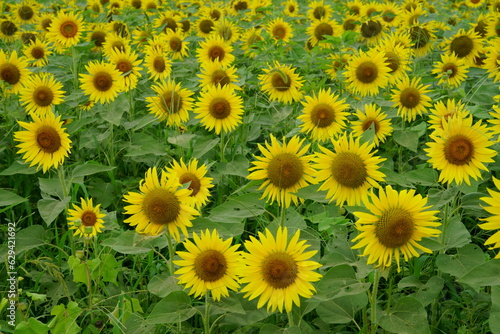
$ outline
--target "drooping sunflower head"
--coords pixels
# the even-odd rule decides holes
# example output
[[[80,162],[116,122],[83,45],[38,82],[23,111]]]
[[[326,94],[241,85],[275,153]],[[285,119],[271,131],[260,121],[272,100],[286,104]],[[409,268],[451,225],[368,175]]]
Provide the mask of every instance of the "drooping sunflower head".
[[[92,198],[88,199],[81,198],[81,207],[73,203],[73,209],[68,209],[68,224],[70,230],[75,230],[74,236],[82,235],[80,236],[87,238],[95,237],[99,233],[101,233],[104,226],[104,222],[102,218],[106,215],[100,212],[100,204],[95,205],[94,207]]]
[[[358,249],[364,247],[362,256],[368,256],[367,262],[378,267],[387,268],[391,266],[394,258],[396,260],[398,271],[400,271],[400,259],[401,253],[406,261],[415,256],[419,256],[417,249],[431,254],[431,250],[417,243],[425,237],[436,237],[442,232],[435,227],[442,225],[436,221],[438,211],[431,211],[427,205],[427,199],[415,193],[415,189],[398,191],[394,190],[390,185],[384,189],[380,189],[378,195],[371,194],[371,202],[364,204],[371,213],[359,212],[353,212],[359,218],[355,226],[361,233],[351,241],[358,243],[351,248]]]
[[[58,168],[69,154],[71,141],[68,135],[62,126],[61,116],[56,117],[51,111],[47,113],[39,116],[35,114],[32,115],[34,122],[30,123],[20,122],[18,124],[26,130],[15,132],[14,137],[16,141],[20,142],[17,146],[19,149],[18,153],[23,155],[25,161],[30,163],[30,167],[37,165],[37,169],[42,167],[44,173],[52,167]]]
[[[265,142],[265,147],[259,144],[258,146],[263,156],[257,157],[257,161],[251,162],[254,166],[249,168],[250,174],[247,179],[256,180],[264,180],[259,189],[265,189],[262,197],[267,197],[271,203],[277,201],[280,206],[289,207],[292,201],[296,204],[298,203],[298,197],[294,194],[297,190],[315,182],[313,176],[314,171],[309,162],[310,156],[306,154],[310,144],[304,145],[304,139],[300,140],[298,136],[292,137],[288,143],[284,140],[282,144],[271,134],[271,144]]]
[[[139,185],[140,193],[130,192],[124,196],[124,201],[129,204],[124,207],[125,213],[131,216],[123,221],[135,227],[137,232],[152,235],[156,235],[167,231],[178,242],[180,239],[179,229],[187,237],[187,227],[192,226],[191,220],[200,213],[194,207],[194,199],[190,196],[191,190],[182,187],[176,175],[172,175],[163,170],[160,175],[155,167],[148,169],[145,175],[145,179]]]
[[[241,283],[246,283],[241,292],[245,293],[244,297],[251,300],[260,297],[256,308],[262,308],[267,302],[267,311],[273,312],[277,309],[281,312],[290,312],[294,304],[300,307],[300,297],[311,298],[316,289],[311,283],[320,280],[322,275],[314,271],[322,265],[309,259],[316,254],[316,251],[304,251],[309,247],[305,240],[299,241],[300,235],[300,229],[295,233],[292,238],[288,241],[288,229],[279,227],[275,236],[267,228],[265,234],[258,232],[258,239],[252,236],[244,243],[247,250],[243,255],[246,267],[242,269],[241,277]]]
[[[211,233],[208,229],[201,232],[200,236],[193,232],[193,237],[194,243],[189,240],[184,241],[185,251],[177,251],[177,254],[182,259],[173,262],[180,267],[175,273],[180,284],[185,284],[186,289],[191,288],[189,294],[193,294],[196,298],[204,296],[208,290],[210,291],[214,300],[218,301],[223,297],[229,296],[228,288],[236,291],[240,288],[239,281],[239,276],[244,268],[241,256],[241,252],[237,250],[240,245],[235,245],[231,246],[232,238],[225,240],[219,237],[218,232],[214,229]]]

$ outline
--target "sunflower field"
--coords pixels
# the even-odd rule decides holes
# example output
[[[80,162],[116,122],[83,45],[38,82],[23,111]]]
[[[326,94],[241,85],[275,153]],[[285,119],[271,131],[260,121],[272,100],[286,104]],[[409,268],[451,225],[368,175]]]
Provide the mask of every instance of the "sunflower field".
[[[382,333],[500,333],[500,22],[500,0],[351,0],[347,1],[269,0],[200,1],[196,0],[0,0],[0,333],[38,334],[111,333],[253,333],[257,334]]]

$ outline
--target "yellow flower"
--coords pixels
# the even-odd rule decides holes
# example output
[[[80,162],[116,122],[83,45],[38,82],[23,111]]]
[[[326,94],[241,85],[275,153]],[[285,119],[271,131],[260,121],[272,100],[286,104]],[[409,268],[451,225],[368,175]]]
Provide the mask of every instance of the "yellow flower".
[[[29,77],[24,86],[20,91],[20,100],[29,114],[33,114],[44,115],[48,113],[52,113],[52,107],[63,102],[64,91],[62,91],[63,85],[59,82],[55,80],[53,75],[48,73],[39,73],[41,74],[36,74]]]
[[[106,215],[100,212],[100,204],[94,206],[92,199],[85,200],[84,198],[81,198],[81,206],[73,205],[73,209],[68,209],[68,224],[70,230],[75,230],[74,236],[80,235],[87,238],[93,237],[102,232],[104,225],[103,217]]]
[[[48,40],[53,42],[57,46],[62,48],[66,48],[78,44],[80,40],[82,32],[84,28],[83,18],[78,14],[71,12],[66,12],[60,11],[58,15],[53,19],[46,36]]]
[[[404,76],[396,85],[396,89],[393,89],[391,99],[394,104],[394,107],[398,107],[398,113],[404,120],[411,121],[415,120],[417,115],[422,115],[431,104],[431,98],[425,94],[429,92],[429,85],[424,86],[424,85],[420,83],[421,77],[416,77],[412,79]]]
[[[490,196],[488,197],[482,197],[481,200],[489,206],[482,206],[490,215],[486,218],[481,219],[481,221],[485,221],[484,223],[477,225],[484,230],[496,230],[500,229],[500,192],[489,189],[487,189]],[[485,241],[484,245],[492,245],[490,249],[500,248],[500,231],[497,231]],[[500,182],[497,178],[493,177],[493,181],[496,187],[496,189],[500,189]],[[496,258],[500,258],[500,252],[494,257]]]
[[[391,125],[391,121],[388,117],[388,115],[382,112],[380,107],[373,103],[364,106],[364,112],[358,109],[356,113],[358,120],[351,122],[352,131],[354,136],[361,137],[364,133],[370,129],[372,129],[374,133],[373,139],[372,139],[374,146],[378,146],[385,141],[386,137],[392,133],[393,129]]]
[[[259,78],[262,90],[268,94],[271,101],[277,100],[289,104],[293,101],[297,101],[303,96],[300,90],[303,84],[303,80],[299,74],[295,73],[295,69],[292,68],[291,65],[283,65],[275,61],[274,66],[262,70],[266,73],[259,75]]]
[[[79,79],[81,83],[80,87],[84,92],[84,94],[89,95],[91,100],[102,103],[112,102],[124,88],[124,82],[120,72],[113,64],[102,61],[90,61],[85,67],[89,74],[81,74]]]
[[[344,73],[349,89],[356,94],[358,94],[363,97],[368,95],[373,96],[379,93],[379,90],[388,84],[389,76],[391,69],[386,62],[385,54],[381,52],[377,52],[376,49],[371,49],[373,50],[366,53],[362,51],[356,56],[352,57],[349,62]]]
[[[234,61],[234,57],[231,53],[234,49],[220,37],[214,34],[210,35],[212,36],[207,37],[205,41],[200,42],[200,46],[197,50],[197,56],[200,63],[214,62],[214,61],[218,60],[222,66],[226,66],[230,64]]]

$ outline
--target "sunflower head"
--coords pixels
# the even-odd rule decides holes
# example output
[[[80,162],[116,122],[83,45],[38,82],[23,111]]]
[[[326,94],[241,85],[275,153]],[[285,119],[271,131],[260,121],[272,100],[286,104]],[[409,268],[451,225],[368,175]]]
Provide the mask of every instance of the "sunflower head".
[[[100,204],[94,206],[91,198],[86,200],[86,199],[81,198],[81,206],[73,205],[73,209],[68,209],[68,221],[69,229],[75,230],[74,236],[82,235],[80,236],[87,238],[95,237],[99,233],[101,233],[104,226],[104,222],[102,218],[106,215],[100,212]]]

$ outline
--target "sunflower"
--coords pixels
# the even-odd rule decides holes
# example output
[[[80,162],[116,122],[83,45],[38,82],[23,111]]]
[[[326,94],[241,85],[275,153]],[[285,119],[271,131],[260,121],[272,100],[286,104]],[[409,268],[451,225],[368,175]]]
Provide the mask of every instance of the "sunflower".
[[[304,139],[300,140],[298,136],[293,136],[287,144],[283,139],[283,146],[271,133],[271,145],[266,140],[265,147],[259,144],[257,144],[263,156],[256,157],[258,161],[251,162],[254,166],[249,168],[250,174],[246,177],[251,180],[264,180],[263,184],[259,187],[259,190],[265,188],[262,198],[266,196],[271,203],[278,202],[278,205],[288,208],[292,202],[298,205],[298,198],[294,193],[311,183],[314,183],[314,171],[309,162],[311,155],[305,155],[311,144],[303,145]]]
[[[430,105],[431,98],[425,94],[429,93],[429,85],[424,86],[424,85],[420,83],[421,77],[416,77],[412,79],[404,76],[396,85],[396,89],[393,89],[391,99],[394,104],[394,107],[398,107],[398,113],[404,120],[411,121],[415,120],[417,115],[422,115]]]
[[[119,70],[115,68],[115,65],[102,61],[90,61],[85,67],[89,74],[81,74],[79,79],[81,84],[80,86],[84,93],[89,96],[91,100],[102,103],[112,102],[124,88],[124,81]]]
[[[401,14],[401,10],[400,6],[395,3],[391,2],[388,2],[381,5],[381,13],[380,15],[383,22],[387,27],[390,27],[397,26],[399,23],[398,17],[399,18]]]
[[[488,188],[489,197],[482,197],[481,200],[489,206],[481,206],[491,215],[487,218],[479,219],[486,222],[477,225],[484,230],[498,230],[500,227],[500,214],[499,216],[500,208],[500,192],[492,190]],[[492,245],[490,249],[500,248],[500,231],[497,231],[490,237],[484,242],[484,245]],[[497,190],[500,189],[500,180],[494,177],[492,178]],[[496,258],[500,258],[500,252],[494,257]]]
[[[429,53],[433,46],[434,40],[435,42],[436,37],[434,33],[434,29],[428,24],[422,24],[420,25],[416,25],[409,28],[408,31],[411,43],[411,47],[413,50],[416,57],[422,57]]]
[[[359,17],[361,14],[364,4],[362,0],[355,0],[347,2],[345,6],[346,6],[348,14],[354,15]]]
[[[108,23],[108,25],[111,30],[111,32],[116,34],[128,40],[130,35],[130,33],[128,25],[125,21],[114,20]]]
[[[487,72],[489,78],[493,78],[494,82],[500,81],[500,39],[497,38],[492,41],[492,45],[486,48],[486,53],[483,67]]]
[[[48,63],[48,58],[52,53],[48,42],[41,40],[38,39],[23,47],[23,53],[26,57],[26,59],[30,62],[32,66],[38,67],[42,67]]]
[[[352,121],[351,124],[353,135],[358,137],[362,137],[364,133],[370,129],[373,131],[373,138],[372,140],[375,147],[384,142],[386,138],[392,133],[393,129],[391,125],[391,121],[388,117],[388,115],[382,112],[380,107],[373,103],[364,106],[364,112],[358,109],[356,113],[358,120]]]
[[[234,61],[235,57],[231,53],[234,49],[220,37],[216,35],[212,35],[207,37],[205,41],[200,42],[199,48],[197,50],[197,58],[200,63],[204,63],[213,62],[217,60],[221,63],[222,66],[228,66]]]
[[[488,7],[489,11],[496,14],[500,12],[500,1],[496,0],[492,0],[494,1],[489,2]]]
[[[200,98],[196,105],[194,112],[197,114],[195,118],[200,119],[203,126],[210,131],[214,130],[217,135],[222,131],[226,133],[235,129],[241,122],[241,117],[243,113],[243,105],[242,98],[235,94],[235,90],[231,87],[227,85],[223,87],[219,85],[210,87],[206,90],[201,92]]]
[[[216,229],[212,230],[212,234],[207,228],[206,232],[202,231],[200,236],[193,232],[193,237],[194,243],[189,240],[184,241],[184,246],[187,251],[178,251],[177,254],[183,260],[177,260],[173,263],[181,267],[173,274],[178,275],[179,284],[185,284],[186,289],[191,288],[189,295],[194,294],[195,298],[203,296],[210,290],[213,300],[218,301],[223,297],[229,296],[228,288],[236,292],[239,288],[239,276],[243,269],[241,254],[238,250],[239,244],[231,246],[232,238],[224,240],[220,238]]]
[[[385,62],[390,69],[389,73],[390,75],[389,80],[389,84],[393,84],[405,77],[410,70],[410,59],[411,53],[409,49],[402,46],[402,45],[395,43],[391,38],[377,48],[378,52],[384,53],[386,60]]]
[[[295,0],[288,0],[284,2],[283,1],[282,5],[284,8],[283,13],[287,16],[292,17],[299,16],[299,9],[298,2]]]
[[[480,38],[484,38],[483,39],[487,37],[487,31],[488,23],[491,17],[487,14],[480,14],[477,18],[476,23],[471,23],[471,25],[476,33],[478,34]]]
[[[37,20],[38,24],[38,30],[42,32],[43,35],[49,31],[50,24],[51,25],[55,15],[51,12],[46,12],[40,14]]]
[[[167,12],[160,13],[159,17],[153,22],[155,28],[162,28],[163,33],[167,33],[169,29],[175,32],[182,27],[181,23],[179,21],[180,17],[179,15],[172,11],[165,11]]]
[[[244,54],[250,57],[254,57],[256,55],[256,51],[260,48],[255,44],[263,40],[262,35],[261,37],[262,30],[261,28],[257,28],[253,27],[249,29],[242,35],[241,39],[242,41],[241,49],[246,52]]]
[[[378,52],[374,48],[366,53],[361,50],[358,55],[352,57],[349,62],[344,73],[349,89],[356,94],[363,96],[369,95],[373,96],[379,93],[379,90],[387,85],[389,78],[391,69],[386,62],[386,59],[384,53]]]
[[[457,87],[467,78],[468,68],[466,64],[465,59],[457,57],[455,53],[450,54],[441,54],[441,62],[435,62],[432,72],[439,79],[438,84],[442,84],[445,83],[451,87]]]
[[[40,4],[35,1],[30,0],[26,0],[16,5],[13,11],[17,20],[21,24],[31,24],[36,22],[38,18],[38,13],[40,8]]]
[[[442,232],[435,227],[442,225],[437,221],[437,211],[426,210],[432,206],[426,206],[427,198],[415,193],[415,189],[398,191],[394,190],[390,185],[384,189],[380,189],[378,196],[371,193],[371,201],[364,204],[371,213],[359,212],[353,212],[359,218],[354,225],[361,233],[351,241],[357,242],[352,248],[357,249],[365,247],[361,256],[368,256],[367,264],[376,263],[376,267],[389,268],[394,258],[397,264],[398,272],[400,271],[400,259],[401,253],[406,261],[413,257],[419,257],[417,249],[430,254],[431,250],[419,244],[423,237],[435,237]]]
[[[223,87],[227,85],[234,89],[239,89],[241,88],[234,83],[238,80],[238,76],[236,73],[236,68],[233,66],[230,67],[226,66],[221,66],[219,62],[217,61],[203,64],[201,68],[201,74],[198,74],[200,85],[202,89],[207,89],[211,87],[219,85]]]
[[[373,187],[379,187],[379,182],[383,182],[385,175],[378,170],[381,166],[377,165],[386,160],[375,155],[377,151],[372,152],[374,145],[367,142],[361,144],[359,137],[355,139],[350,136],[344,135],[337,139],[330,138],[334,148],[335,153],[320,145],[319,148],[324,153],[317,153],[313,161],[316,165],[314,166],[317,171],[316,176],[316,183],[322,183],[319,190],[327,190],[326,198],[331,201],[335,200],[338,207],[346,204],[350,206],[355,205],[361,205],[367,202],[369,190]]]
[[[161,121],[166,120],[166,126],[178,126],[189,119],[189,110],[192,108],[193,102],[192,96],[193,92],[181,87],[181,84],[169,79],[167,82],[163,81],[156,85],[152,86],[152,88],[157,94],[156,96],[146,97],[147,106],[151,114],[153,114]]]
[[[200,37],[205,38],[209,37],[214,29],[215,23],[214,19],[209,17],[205,17],[201,16],[195,23],[195,27],[197,32],[197,35]]]
[[[108,32],[104,41],[102,44],[102,50],[104,54],[108,57],[110,56],[112,51],[115,50],[115,51],[130,52],[131,48],[129,39],[125,38],[121,36],[115,32]]]
[[[95,236],[99,233],[101,233],[104,226],[104,222],[102,218],[106,215],[100,212],[100,204],[95,205],[94,207],[92,198],[86,200],[81,197],[81,206],[73,205],[73,209],[68,209],[68,224],[70,230],[75,230],[74,236],[80,235],[86,238],[90,238]]]
[[[275,61],[274,66],[262,70],[266,73],[259,75],[259,78],[262,90],[268,94],[271,101],[277,100],[289,104],[293,101],[297,101],[303,96],[300,90],[303,84],[303,80],[290,65],[284,65]]]
[[[320,20],[316,20],[312,21],[311,26],[307,27],[306,33],[310,36],[311,46],[315,46],[322,41],[325,40],[325,36],[339,36],[341,31],[340,26],[333,20],[322,19]]]
[[[380,19],[374,18],[370,18],[361,24],[360,29],[362,39],[366,42],[368,46],[378,45],[384,37],[386,33],[386,29],[382,23]]]
[[[22,104],[26,109],[29,114],[43,115],[52,112],[52,107],[63,102],[64,91],[62,91],[63,85],[54,79],[53,75],[48,73],[38,73],[40,74],[35,74],[29,77],[20,91],[20,100]]]
[[[99,0],[89,0],[87,4],[86,9],[89,11],[91,16],[94,17],[100,16],[98,15],[102,13],[103,13],[103,6]]]
[[[171,65],[172,63],[168,56],[166,52],[152,48],[149,48],[146,53],[145,58],[145,65],[151,79],[155,81],[161,80],[162,81],[166,79],[170,76],[172,69]]]
[[[311,298],[316,289],[311,283],[321,280],[322,275],[314,271],[322,265],[309,259],[318,251],[305,251],[309,246],[304,239],[300,241],[300,229],[295,233],[292,238],[288,241],[288,229],[279,227],[275,236],[266,228],[265,233],[258,232],[258,239],[252,236],[245,243],[246,251],[243,255],[245,266],[242,270],[240,282],[247,284],[241,290],[249,300],[259,297],[257,308],[262,308],[267,302],[267,311],[273,312],[277,309],[281,312],[285,311],[290,312],[294,304],[300,306],[300,297]]]
[[[281,18],[277,18],[270,21],[266,26],[267,31],[272,37],[276,41],[282,41],[288,43],[293,36],[293,30],[290,24]]]
[[[34,122],[30,123],[18,121],[19,125],[27,131],[18,131],[14,133],[15,140],[21,142],[17,146],[19,149],[18,153],[23,155],[25,161],[30,163],[30,167],[37,165],[38,170],[41,166],[44,173],[51,167],[57,167],[63,163],[65,158],[69,155],[71,141],[68,135],[62,127],[61,115],[56,118],[52,112],[47,113],[39,116],[35,114],[32,115]]]
[[[180,242],[179,228],[186,237],[187,235],[187,228],[192,226],[191,220],[200,213],[193,206],[194,202],[194,198],[190,196],[191,190],[182,187],[178,178],[162,170],[159,176],[156,166],[148,169],[145,175],[145,179],[140,182],[139,187],[140,193],[134,192],[130,192],[124,196],[124,201],[130,204],[124,207],[126,214],[133,215],[123,221],[135,227],[138,233],[144,233],[150,235],[157,235],[167,229],[169,234],[173,236],[174,240]]]
[[[138,66],[141,64],[142,60],[138,59],[137,60],[138,56],[135,52],[131,51],[127,53],[122,51],[111,50],[109,61],[114,65],[116,69],[120,71],[124,86],[124,91],[126,92],[136,87],[138,80],[141,76],[140,72],[142,68]]]
[[[400,16],[399,23],[400,26],[404,26],[408,27],[415,26],[420,24],[422,20],[418,20],[422,17],[426,14],[427,14],[420,4],[419,4],[413,8],[410,9],[402,12]]]
[[[0,50],[0,83],[4,84],[7,92],[9,92],[13,94],[17,94],[20,90],[25,81],[29,78],[30,72],[28,68],[29,65],[25,56],[18,57],[17,53],[18,52],[14,50],[9,56],[2,50]]]
[[[500,134],[500,107],[498,106],[492,106],[493,111],[489,113],[492,117],[492,119],[488,119],[488,122],[493,125],[490,129],[490,130],[494,135]],[[499,95],[495,96],[496,100],[498,100]]]
[[[189,195],[195,199],[194,206],[199,209],[199,208],[206,204],[210,195],[209,189],[213,187],[212,178],[205,176],[208,171],[207,167],[204,163],[198,166],[198,161],[196,158],[192,158],[187,165],[184,162],[181,157],[180,162],[173,160],[170,167],[165,168],[170,174],[176,173],[180,183],[183,184],[188,184],[188,188],[192,191]]]
[[[466,184],[470,184],[470,176],[475,180],[481,177],[480,169],[488,171],[484,164],[485,163],[493,162],[493,158],[498,152],[487,148],[493,144],[492,136],[485,125],[481,125],[481,121],[472,124],[472,117],[463,118],[457,117],[452,117],[447,120],[443,120],[443,129],[436,129],[430,136],[434,141],[427,144],[429,146],[425,150],[430,158],[429,161],[435,169],[440,170],[439,181],[449,183],[455,181],[459,186],[465,180]]]
[[[133,44],[139,47],[143,47],[147,45],[148,45],[149,40],[153,38],[153,33],[149,26],[145,26],[147,27],[136,27],[132,32],[132,34]]]
[[[345,99],[341,99],[332,93],[330,89],[326,90],[320,89],[317,94],[315,93],[311,96],[306,96],[305,101],[300,101],[304,107],[302,114],[297,118],[303,122],[300,126],[301,128],[300,132],[310,133],[312,139],[321,142],[326,141],[338,134],[346,125],[347,117],[350,114],[345,110],[349,108],[349,105],[345,103]]]
[[[92,51],[101,51],[106,40],[106,37],[108,33],[108,28],[106,24],[102,23],[99,23],[92,25],[88,32],[87,36],[87,40],[94,44]]]
[[[464,60],[466,64],[471,65],[474,59],[478,54],[482,41],[478,33],[477,33],[472,29],[466,32],[461,28],[451,39],[447,40],[447,49],[451,54],[455,54],[459,58]]]
[[[333,12],[332,7],[329,5],[325,4],[325,1],[311,1],[308,5],[308,9],[306,14],[310,21],[320,20],[325,19],[325,20],[329,20]]]
[[[215,22],[214,29],[214,34],[220,37],[225,42],[230,45],[238,40],[240,35],[239,27],[231,20],[230,20],[225,17]]]
[[[482,5],[487,2],[484,0],[466,0],[465,3],[469,8],[477,8],[482,6]]]
[[[4,42],[9,43],[14,42],[18,40],[19,28],[17,24],[12,20],[8,17],[3,17],[1,18],[0,19],[0,37]]]
[[[188,55],[188,46],[189,42],[185,41],[183,33],[174,31],[172,30],[168,30],[165,35],[166,47],[166,51],[171,55],[172,59],[177,59],[181,60]]]
[[[76,14],[72,12],[65,12],[61,11],[53,20],[46,35],[47,39],[53,42],[57,47],[61,48],[65,48],[73,46],[79,43],[84,27],[83,19],[80,14]]]
[[[446,102],[440,101],[436,102],[433,107],[430,111],[428,123],[429,125],[429,129],[444,129],[443,121],[447,121],[450,117],[455,117],[464,118],[468,117],[470,113],[462,102],[451,99],[447,99]]]
[[[342,31],[342,33],[349,31],[359,32],[360,26],[359,17],[355,15],[350,14],[343,17],[341,25]]]

